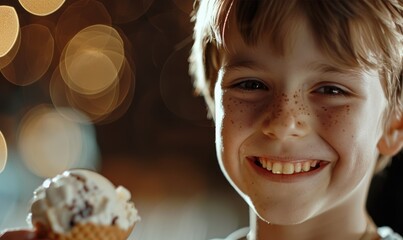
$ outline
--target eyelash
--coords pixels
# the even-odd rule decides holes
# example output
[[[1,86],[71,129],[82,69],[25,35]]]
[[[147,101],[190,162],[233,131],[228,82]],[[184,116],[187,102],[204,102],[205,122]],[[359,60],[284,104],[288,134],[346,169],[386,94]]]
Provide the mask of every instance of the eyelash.
[[[326,85],[327,86],[322,86],[314,90],[316,91],[313,92],[318,93],[323,95],[338,96],[348,96],[349,94],[349,93],[341,88],[336,86]]]
[[[269,88],[262,82],[258,80],[251,79],[247,79],[239,82],[233,85],[232,87],[235,88],[247,91],[265,90],[264,91],[269,90]],[[315,93],[323,95],[332,96],[336,97],[337,96],[350,96],[349,92],[340,87],[332,85],[324,85],[315,89],[314,92]]]
[[[234,88],[238,88],[239,89],[248,91],[261,90],[268,90],[268,88],[265,84],[258,80],[254,80],[250,79],[248,80],[244,80],[233,85]]]

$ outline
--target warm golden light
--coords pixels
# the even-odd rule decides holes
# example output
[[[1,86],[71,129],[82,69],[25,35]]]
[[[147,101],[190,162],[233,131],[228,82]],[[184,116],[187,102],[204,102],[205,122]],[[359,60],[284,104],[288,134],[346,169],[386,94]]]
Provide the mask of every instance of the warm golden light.
[[[51,78],[49,89],[53,105],[58,109],[66,107],[70,107],[87,115],[88,118],[94,123],[101,123],[103,124],[111,122],[117,119],[126,113],[133,99],[135,83],[134,74],[132,69],[130,63],[126,60],[122,67],[122,68],[117,77],[116,83],[111,87],[97,94],[81,94],[69,88],[66,84],[61,75],[59,68],[56,68]]]
[[[115,120],[124,114],[130,106],[134,91],[134,76],[131,62],[125,56],[125,39],[122,38],[117,30],[107,25],[97,24],[83,29],[76,34],[68,43],[63,50],[60,57],[60,61],[51,78],[49,88],[52,102],[56,108],[69,107],[83,113],[94,123],[106,123]]]
[[[122,66],[125,57],[124,50],[123,41],[116,30],[106,25],[93,25],[82,30],[66,45],[61,58],[60,68],[62,76],[68,86],[73,90],[82,94],[96,94],[106,90],[116,82],[118,74]]]
[[[34,15],[41,16],[45,16],[53,13],[56,11],[63,5],[65,1],[63,0],[19,0],[20,3],[25,10]]]
[[[87,27],[97,24],[102,24],[110,26],[112,25],[111,17],[108,11],[102,3],[98,1],[94,0],[77,0],[70,4],[67,8],[60,16],[58,19],[55,31],[55,36],[56,44],[59,50],[62,50],[65,46],[78,32]]]
[[[67,67],[67,71],[68,77],[64,78],[71,89],[77,92],[84,94],[95,94],[99,93],[103,91],[109,87],[115,82],[117,75],[118,70],[113,63],[109,57],[105,55],[102,51],[88,49],[90,50],[83,50],[78,54],[73,57],[69,57],[69,63]]]
[[[19,31],[16,42],[9,52],[5,55],[2,57],[0,57],[0,70],[5,67],[13,61],[18,52],[20,46],[21,40],[21,34],[20,29]]]
[[[1,59],[7,56],[7,54],[11,51],[15,44],[16,44],[20,29],[18,16],[14,8],[9,6],[0,6],[0,69],[2,68]]]
[[[79,123],[65,118],[58,111],[68,111],[61,109],[56,110],[48,105],[40,105],[30,111],[25,115],[20,127],[18,138],[18,148],[25,164],[35,174],[42,177],[50,177],[60,173],[65,170],[69,169],[81,159],[82,155],[84,143],[83,134],[81,129]],[[68,114],[72,115],[71,109]]]
[[[24,86],[31,84],[39,80],[48,70],[52,62],[54,51],[54,40],[52,35],[48,28],[42,25],[36,24],[30,24],[21,28],[21,42],[17,54],[11,62],[1,70],[4,77],[9,81],[17,85]]]
[[[7,146],[6,141],[1,131],[0,133],[0,174],[3,171],[6,165],[8,152],[7,150]]]

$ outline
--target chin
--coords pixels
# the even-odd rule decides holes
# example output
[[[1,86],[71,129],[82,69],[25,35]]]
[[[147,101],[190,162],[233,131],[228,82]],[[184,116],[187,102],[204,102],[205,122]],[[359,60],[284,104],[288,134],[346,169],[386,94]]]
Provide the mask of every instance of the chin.
[[[260,206],[258,204],[254,204],[251,208],[260,219],[265,222],[276,225],[294,225],[302,223],[312,218],[315,214],[315,209],[292,209],[292,207],[287,207],[279,206],[270,208],[266,202],[266,205]]]

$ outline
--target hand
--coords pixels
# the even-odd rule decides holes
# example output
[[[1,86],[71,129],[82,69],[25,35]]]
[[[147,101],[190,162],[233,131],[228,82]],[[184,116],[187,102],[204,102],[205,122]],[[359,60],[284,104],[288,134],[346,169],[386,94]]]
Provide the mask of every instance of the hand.
[[[23,229],[19,229],[17,230],[8,230],[1,233],[0,234],[0,240],[49,240],[45,238],[40,238],[36,236],[36,233],[32,230]]]

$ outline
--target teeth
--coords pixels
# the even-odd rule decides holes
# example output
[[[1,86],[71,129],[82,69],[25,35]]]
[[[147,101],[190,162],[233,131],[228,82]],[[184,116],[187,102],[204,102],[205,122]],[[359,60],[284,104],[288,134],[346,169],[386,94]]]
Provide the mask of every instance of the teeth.
[[[309,171],[311,166],[310,167],[310,162],[304,162],[302,166],[302,169],[304,172],[308,172]]]
[[[274,174],[282,174],[283,172],[283,167],[281,163],[277,162],[275,162],[274,164],[273,162],[272,171]]]
[[[285,174],[290,175],[296,173],[307,172],[311,170],[311,168],[314,168],[318,166],[319,162],[318,160],[309,160],[301,162],[291,163],[293,162],[288,162],[272,161],[266,158],[259,158],[259,161],[262,167],[270,171],[274,174]]]
[[[285,163],[283,166],[283,174],[293,174],[294,172],[294,164],[290,163]]]
[[[266,161],[266,169],[270,171],[272,170],[272,162]]]
[[[295,172],[298,173],[302,171],[302,164],[299,162],[295,164],[294,169]]]

